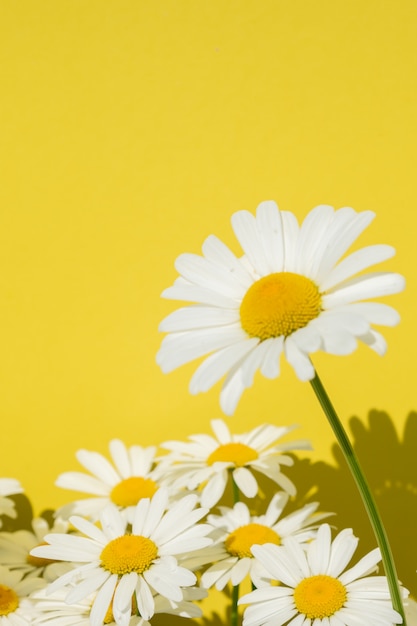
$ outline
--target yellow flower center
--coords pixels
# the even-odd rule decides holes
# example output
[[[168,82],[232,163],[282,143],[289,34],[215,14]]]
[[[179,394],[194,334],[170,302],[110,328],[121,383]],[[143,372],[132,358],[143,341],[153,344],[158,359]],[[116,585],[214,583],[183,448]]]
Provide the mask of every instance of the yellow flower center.
[[[158,555],[157,547],[151,539],[138,535],[123,535],[109,542],[102,551],[100,556],[101,560],[101,566],[108,571],[121,576],[133,572],[140,574],[149,568]]]
[[[232,556],[236,556],[240,558],[249,557],[253,557],[251,551],[251,547],[256,544],[272,543],[280,546],[281,541],[280,537],[275,531],[268,527],[255,523],[250,523],[239,528],[229,534],[225,541],[225,545],[226,549]]]
[[[298,584],[294,591],[294,599],[295,605],[299,613],[303,614],[310,619],[322,619],[333,615],[342,608],[347,598],[347,594],[346,589],[340,581],[328,575],[316,575],[304,579]]]
[[[34,556],[35,555],[28,554],[26,557],[26,562],[30,565],[34,567],[40,568],[45,567],[50,564],[53,563],[57,562],[56,560],[52,559]],[[46,545],[48,545],[47,542],[41,542],[35,547]]]
[[[304,276],[289,272],[280,272],[271,274],[260,279],[249,288],[242,301],[240,308],[240,316],[243,329],[252,337],[257,337],[262,340],[282,336],[287,336],[304,327],[312,320],[319,316],[321,309],[321,296],[317,287],[312,281]]]
[[[0,584],[0,616],[8,615],[16,610],[19,605],[19,600],[18,596],[13,589],[7,586]]]
[[[243,443],[235,442],[221,445],[208,456],[206,464],[211,465],[217,462],[228,462],[233,463],[236,467],[241,467],[257,459],[259,454],[252,448]]]
[[[115,505],[123,507],[134,506],[143,498],[151,498],[157,490],[158,488],[157,484],[151,479],[138,476],[134,476],[123,480],[113,488],[110,494],[110,498]]]

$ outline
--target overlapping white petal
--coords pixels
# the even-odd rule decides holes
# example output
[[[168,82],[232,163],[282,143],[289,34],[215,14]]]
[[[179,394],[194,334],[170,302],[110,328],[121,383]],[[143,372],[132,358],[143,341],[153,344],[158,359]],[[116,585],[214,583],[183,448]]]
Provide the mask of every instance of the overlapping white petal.
[[[203,243],[203,256],[182,254],[175,264],[180,276],[172,287],[164,291],[163,297],[187,301],[194,304],[173,312],[160,324],[160,331],[167,332],[157,356],[157,362],[166,373],[194,359],[205,357],[192,378],[190,385],[191,394],[206,391],[225,376],[219,400],[226,415],[233,413],[244,390],[253,384],[254,374],[258,370],[269,379],[279,376],[282,353],[301,380],[306,381],[314,377],[315,372],[309,355],[319,350],[338,355],[347,355],[355,350],[359,341],[368,345],[380,355],[386,351],[385,341],[373,325],[393,325],[399,322],[399,315],[387,305],[367,301],[396,293],[404,289],[404,278],[398,274],[386,272],[364,273],[367,269],[392,257],[395,251],[389,245],[372,245],[343,256],[376,215],[370,211],[358,213],[348,206],[337,210],[325,204],[312,209],[300,226],[292,213],[280,211],[273,201],[260,203],[255,216],[245,210],[232,215],[232,226],[244,254],[239,259],[213,234]],[[278,272],[289,272],[305,276],[317,286],[321,297],[322,312],[305,326],[286,336],[272,337],[266,340],[251,336],[241,327],[240,306],[247,291],[258,279]]]

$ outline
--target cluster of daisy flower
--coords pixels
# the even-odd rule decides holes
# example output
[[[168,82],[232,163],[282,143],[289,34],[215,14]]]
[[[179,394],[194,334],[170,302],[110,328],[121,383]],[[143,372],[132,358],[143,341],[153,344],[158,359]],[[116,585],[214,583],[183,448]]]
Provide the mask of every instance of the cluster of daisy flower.
[[[80,449],[76,457],[87,472],[65,472],[56,479],[59,487],[80,492],[85,496],[58,509],[50,526],[43,518],[33,519],[32,530],[0,531],[0,626],[67,626],[86,625],[149,626],[157,614],[165,613],[194,619],[201,616],[200,602],[213,586],[219,591],[232,587],[231,625],[256,626],[389,626],[402,623],[401,596],[407,599],[408,591],[398,586],[398,604],[385,576],[377,575],[382,552],[377,548],[349,567],[358,542],[350,528],[338,533],[324,520],[331,514],[319,511],[319,503],[309,503],[284,514],[288,501],[296,497],[296,487],[282,470],[294,463],[293,450],[310,448],[307,441],[280,442],[293,428],[263,424],[245,434],[233,435],[223,419],[212,420],[213,435],[195,434],[186,442],[170,441],[160,444],[166,453],[158,456],[156,447],[127,446],[115,438],[109,445],[111,461],[99,453]],[[165,373],[197,358],[205,357],[191,379],[190,393],[205,392],[224,377],[219,401],[225,414],[233,414],[245,388],[250,387],[258,370],[267,378],[278,378],[283,355],[301,381],[311,381],[329,419],[335,420],[309,355],[319,350],[338,355],[350,354],[360,341],[382,355],[387,343],[375,326],[390,326],[399,322],[397,311],[385,304],[367,301],[403,290],[404,277],[390,272],[363,273],[370,267],[393,256],[394,248],[384,245],[369,246],[344,256],[375,215],[369,211],[358,213],[348,207],[337,210],[323,204],[312,210],[300,226],[292,212],[280,211],[274,202],[263,202],[254,215],[242,210],[232,216],[232,226],[244,253],[239,258],[213,234],[203,243],[203,255],[183,254],[176,261],[179,278],[162,296],[190,303],[168,315],[159,328],[167,333],[156,359]],[[11,495],[22,492],[19,482],[0,479],[0,515],[15,516]],[[260,480],[270,485],[263,495]]]
[[[244,626],[275,624],[338,626],[351,623],[384,626],[401,623],[401,617],[392,608],[386,578],[373,574],[381,557],[377,548],[346,571],[358,543],[350,529],[342,530],[332,541],[330,525],[322,521],[330,514],[319,511],[319,503],[310,503],[285,514],[285,508],[297,489],[281,470],[294,463],[293,450],[310,448],[308,442],[302,440],[285,443],[279,441],[293,429],[265,424],[243,434],[233,435],[223,419],[212,420],[213,435],[195,434],[186,442],[170,441],[160,444],[166,453],[159,456],[155,447],[129,446],[116,439],[109,443],[110,460],[98,452],[79,450],[76,456],[86,472],[64,472],[57,478],[56,485],[85,495],[57,510],[51,526],[42,517],[33,520],[31,530],[0,531],[0,626],[56,625],[61,626],[89,625],[149,626],[155,614],[166,613],[195,619],[202,615],[199,603],[213,586],[218,590],[250,584],[253,590],[239,598]],[[4,488],[8,494],[22,492],[17,480]],[[14,507],[11,499],[1,510],[9,516]],[[271,487],[261,493],[260,478]],[[269,503],[265,492],[272,493]]]

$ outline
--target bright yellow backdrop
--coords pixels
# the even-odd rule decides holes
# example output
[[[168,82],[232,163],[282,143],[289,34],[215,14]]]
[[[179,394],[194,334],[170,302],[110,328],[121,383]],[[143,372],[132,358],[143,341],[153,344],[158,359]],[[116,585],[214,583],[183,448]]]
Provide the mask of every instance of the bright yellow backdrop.
[[[79,468],[73,453],[82,447],[106,453],[108,441],[114,437],[145,445],[209,430],[209,419],[221,416],[218,400],[219,387],[193,398],[186,389],[195,363],[165,377],[154,362],[161,338],[157,324],[175,305],[159,298],[161,291],[175,279],[174,260],[182,251],[199,252],[204,238],[213,232],[235,247],[229,216],[238,209],[254,210],[260,201],[274,198],[281,208],[294,211],[301,220],[313,206],[323,203],[376,211],[377,217],[358,244],[389,243],[397,247],[397,257],[382,267],[406,274],[407,291],[388,300],[403,315],[400,327],[384,331],[390,346],[384,359],[363,347],[350,357],[317,356],[314,361],[345,423],[355,414],[365,425],[372,408],[388,412],[401,435],[409,412],[417,408],[415,374],[416,332],[416,150],[417,4],[412,0],[388,3],[377,0],[330,1],[242,0],[148,0],[2,0],[0,7],[0,126],[1,130],[0,239],[1,358],[0,362],[2,434],[1,475],[20,478],[36,512],[68,502],[68,494],[52,485],[59,472]],[[333,464],[332,437],[308,384],[299,383],[288,366],[274,383],[260,378],[244,396],[229,426],[238,433],[265,421],[300,425],[297,436],[311,438],[315,451],[308,458]],[[388,448],[384,465],[391,467],[393,457]]]

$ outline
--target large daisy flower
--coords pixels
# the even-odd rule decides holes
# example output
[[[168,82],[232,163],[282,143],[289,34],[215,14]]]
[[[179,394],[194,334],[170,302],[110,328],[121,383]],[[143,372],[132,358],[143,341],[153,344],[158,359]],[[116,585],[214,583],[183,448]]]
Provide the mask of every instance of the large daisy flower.
[[[294,538],[289,538],[284,547],[271,544],[253,546],[252,551],[269,573],[273,581],[278,581],[279,585],[264,587],[242,597],[238,603],[249,605],[244,612],[243,626],[313,626],[389,626],[402,623],[402,618],[392,607],[387,581],[383,576],[368,576],[377,569],[377,565],[381,558],[379,548],[365,555],[355,566],[345,570],[357,546],[358,540],[349,528],[341,531],[332,542],[329,525],[323,524],[319,529],[315,540],[310,543],[306,551]],[[403,589],[404,597],[408,593]]]
[[[15,504],[8,496],[18,494],[23,492],[23,488],[18,480],[10,478],[0,478],[0,516],[5,515],[12,518],[16,518]],[[2,526],[2,522],[0,518],[0,527]]]
[[[295,427],[279,427],[269,424],[263,424],[244,434],[232,435],[224,420],[216,419],[210,421],[215,437],[205,434],[197,434],[189,437],[190,442],[168,441],[160,446],[171,451],[168,455],[162,457],[158,469],[162,479],[176,489],[186,488],[192,491],[201,486],[201,506],[211,508],[219,501],[224,492],[231,472],[235,484],[246,497],[254,497],[258,492],[258,485],[254,472],[265,475],[291,495],[295,495],[295,486],[280,470],[280,465],[289,466],[293,464],[293,459],[281,452],[297,449],[310,449],[310,444],[303,439],[286,444],[276,442]]]
[[[77,514],[97,520],[104,507],[111,502],[120,508],[128,518],[133,512],[134,508],[141,498],[149,498],[153,496],[159,486],[154,477],[154,470],[156,446],[144,447],[137,445],[126,447],[124,443],[116,438],[109,442],[109,449],[113,465],[100,453],[83,449],[77,451],[76,458],[83,467],[88,470],[89,474],[78,472],[66,472],[59,475],[55,484],[59,487],[94,495],[94,497],[77,500],[60,508],[56,514],[66,517],[72,514]]]
[[[343,356],[354,351],[359,339],[381,355],[386,351],[385,339],[372,325],[394,326],[400,320],[397,312],[387,305],[367,301],[373,298],[398,292],[404,288],[404,279],[398,274],[384,272],[359,274],[373,265],[394,256],[394,249],[387,245],[372,245],[341,258],[375,216],[371,210],[359,213],[348,207],[337,210],[325,205],[318,206],[309,213],[300,226],[292,213],[279,210],[275,202],[269,201],[259,205],[255,216],[244,210],[232,215],[232,226],[245,255],[239,259],[215,236],[209,236],[202,246],[203,256],[182,253],[175,262],[180,277],[161,295],[166,298],[191,302],[195,305],[176,310],[161,323],[160,330],[167,333],[156,359],[165,373],[189,361],[209,355],[200,365],[191,379],[189,391],[193,394],[208,390],[227,373],[220,397],[221,407],[227,415],[233,413],[244,389],[250,386],[258,368],[265,377],[273,379],[280,374],[280,358],[283,353],[301,381],[311,380],[315,374],[309,355],[318,350]]]
[[[280,517],[288,501],[289,495],[282,492],[274,495],[264,515],[252,516],[247,506],[242,502],[236,503],[232,509],[225,507],[219,507],[221,515],[208,515],[208,522],[213,526],[218,537],[213,548],[222,547],[221,553],[216,555],[215,563],[204,572],[201,581],[204,587],[209,588],[215,585],[218,590],[222,590],[229,581],[235,586],[240,584],[248,574],[256,587],[265,586],[270,577],[261,562],[252,554],[251,549],[255,544],[261,544],[272,543],[276,545],[284,545],[289,537],[293,537],[300,543],[304,543],[315,537],[319,521],[329,515],[325,513],[315,514],[319,503],[310,503],[286,516]]]
[[[0,626],[25,626],[32,623],[34,615],[34,607],[28,596],[38,590],[44,585],[44,581],[35,577],[23,578],[25,573],[18,571],[12,571],[2,565],[0,567]]]
[[[92,626],[101,626],[110,606],[116,622],[119,626],[128,626],[132,612],[132,600],[141,617],[148,621],[155,612],[154,594],[159,594],[175,603],[183,600],[183,587],[193,586],[197,580],[194,573],[178,564],[177,559],[210,545],[211,540],[205,536],[211,531],[210,525],[198,523],[207,512],[204,508],[195,508],[198,498],[193,493],[170,505],[168,512],[168,496],[165,489],[159,489],[152,499],[141,499],[137,506],[132,521],[132,528],[128,530],[126,520],[114,505],[108,505],[100,517],[101,528],[81,517],[73,516],[69,519],[74,527],[84,535],[51,534],[44,537],[49,545],[37,547],[31,552],[36,556],[78,562],[78,566],[52,583],[48,588],[51,592],[66,585],[73,585],[66,597],[68,604],[77,603],[91,594],[97,592],[91,609],[90,620]]]
[[[47,582],[51,582],[71,568],[70,564],[53,561],[32,556],[30,552],[33,548],[43,543],[45,535],[50,532],[57,533],[64,533],[68,532],[69,523],[67,521],[57,518],[51,527],[44,518],[40,517],[32,519],[32,532],[25,529],[18,530],[14,532],[0,532],[0,563],[12,569],[20,570],[26,575],[39,577],[43,577]]]

